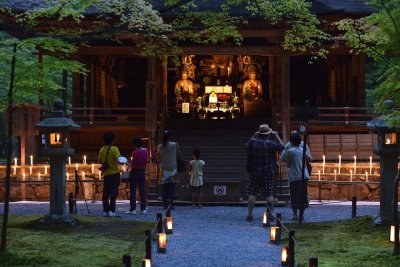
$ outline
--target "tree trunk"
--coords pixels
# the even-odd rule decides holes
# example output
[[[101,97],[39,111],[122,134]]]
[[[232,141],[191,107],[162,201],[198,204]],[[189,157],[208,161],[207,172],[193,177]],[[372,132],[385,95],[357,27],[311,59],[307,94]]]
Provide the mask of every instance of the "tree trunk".
[[[13,53],[11,65],[10,82],[8,96],[8,139],[7,148],[8,146],[7,155],[6,180],[5,190],[4,205],[4,211],[2,229],[1,238],[0,253],[5,254],[7,246],[6,246],[8,226],[9,205],[10,195],[10,183],[11,167],[12,145],[12,129],[13,121],[12,123],[13,105],[13,92],[15,71],[16,57],[16,53],[17,45],[15,42],[13,45]]]

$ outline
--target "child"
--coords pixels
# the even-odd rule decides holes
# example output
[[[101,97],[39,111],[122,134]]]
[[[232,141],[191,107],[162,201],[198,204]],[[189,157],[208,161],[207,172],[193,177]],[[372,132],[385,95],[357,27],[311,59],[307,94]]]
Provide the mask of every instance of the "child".
[[[190,161],[189,169],[190,177],[190,184],[192,187],[192,207],[195,208],[197,204],[199,209],[200,208],[202,207],[202,203],[201,188],[203,184],[203,167],[206,163],[202,160],[200,160],[200,151],[196,149],[193,152],[193,160]]]

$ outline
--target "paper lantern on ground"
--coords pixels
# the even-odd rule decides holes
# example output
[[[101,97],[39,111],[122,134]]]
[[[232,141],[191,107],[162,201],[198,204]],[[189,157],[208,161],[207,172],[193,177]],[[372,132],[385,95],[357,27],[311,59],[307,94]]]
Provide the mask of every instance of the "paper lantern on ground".
[[[395,225],[392,224],[390,228],[390,242],[393,242],[394,244],[395,239],[394,241],[395,237]],[[399,241],[400,239],[400,230],[399,232]]]
[[[165,222],[165,233],[168,234],[172,234],[173,232],[173,222],[172,217],[166,217]]]
[[[281,266],[288,266],[288,246],[283,246],[281,254]]]
[[[270,229],[270,243],[273,244],[279,244],[280,240],[280,227],[275,226],[271,226]]]
[[[167,242],[166,235],[165,233],[160,233],[158,234],[157,251],[159,253],[165,253],[166,251]]]
[[[142,262],[142,267],[151,267],[152,266],[151,261],[150,259],[143,259]]]
[[[270,216],[268,211],[265,211],[263,214],[263,227],[268,227],[270,223]]]

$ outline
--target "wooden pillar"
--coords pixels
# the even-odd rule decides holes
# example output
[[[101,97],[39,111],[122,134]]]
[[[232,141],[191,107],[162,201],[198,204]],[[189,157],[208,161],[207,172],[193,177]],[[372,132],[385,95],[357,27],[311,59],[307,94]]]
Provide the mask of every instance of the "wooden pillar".
[[[163,57],[162,68],[162,75],[163,73],[162,80],[162,93],[161,98],[162,96],[163,110],[163,116],[164,118],[168,111],[168,57],[166,56]]]
[[[62,86],[63,88],[61,94],[61,98],[65,105],[64,108],[64,112],[67,105],[67,97],[68,81],[68,72],[65,70],[63,70],[62,75]]]
[[[82,107],[82,102],[81,102],[83,98],[83,93],[82,95],[83,88],[81,88],[81,78],[79,73],[73,73],[72,78],[73,89],[72,92],[72,106],[75,107]]]
[[[148,57],[148,72],[146,86],[146,102],[145,125],[145,129],[149,134],[149,141],[150,157],[153,157],[155,150],[155,134],[157,127],[157,119],[158,107],[157,103],[159,88],[159,84],[156,80],[160,81],[159,76],[157,73],[157,61],[156,57]]]
[[[282,98],[282,128],[283,140],[288,140],[288,138],[290,130],[290,58],[288,55],[284,55],[280,57],[282,62],[280,72],[281,70],[282,76],[281,82]]]
[[[283,140],[287,140],[289,135],[290,129],[290,56],[286,55],[281,56],[271,56],[269,62],[269,74],[270,102],[272,106],[272,117],[273,127],[277,127],[281,126]],[[280,116],[280,123],[276,117],[278,113]]]
[[[353,105],[360,107],[364,107],[365,105],[365,55],[361,54],[353,56],[353,80],[353,91],[355,95],[355,99]]]

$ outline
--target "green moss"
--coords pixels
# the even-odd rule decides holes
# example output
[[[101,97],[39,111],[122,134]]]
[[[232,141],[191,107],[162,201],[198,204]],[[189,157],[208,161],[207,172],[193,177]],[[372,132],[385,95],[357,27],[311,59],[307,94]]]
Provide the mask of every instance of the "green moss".
[[[376,226],[370,217],[363,217],[350,220],[319,223],[308,223],[300,225],[296,224],[288,225],[289,229],[294,230],[297,243],[295,247],[296,261],[301,263],[301,266],[308,266],[308,257],[318,257],[319,266],[324,267],[355,267],[359,266],[378,267],[394,267],[400,266],[400,256],[392,256],[393,248],[393,244],[388,241],[389,231],[389,226]],[[287,243],[288,239],[287,234],[282,242]]]
[[[40,216],[10,216],[7,245],[8,251],[8,255],[0,255],[0,266],[121,266],[122,262],[122,255],[127,254],[132,255],[132,266],[139,266],[145,252],[143,244],[144,238],[144,231],[147,229],[153,229],[155,223],[130,220],[126,220],[121,218],[109,218],[86,216],[74,216],[76,223],[72,225],[61,223],[39,223]]]

